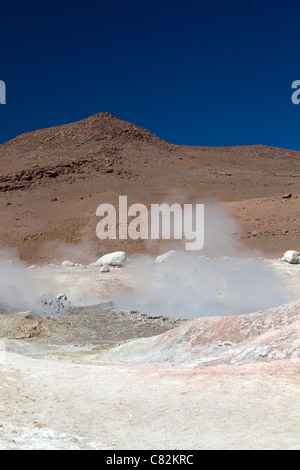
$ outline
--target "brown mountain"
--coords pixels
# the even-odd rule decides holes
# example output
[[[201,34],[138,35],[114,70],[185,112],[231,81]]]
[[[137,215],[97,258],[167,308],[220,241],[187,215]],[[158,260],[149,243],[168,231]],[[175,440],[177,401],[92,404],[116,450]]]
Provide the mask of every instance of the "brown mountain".
[[[97,206],[104,202],[117,203],[119,193],[128,195],[129,202],[153,203],[179,199],[199,202],[211,198],[227,203],[240,225],[240,231],[237,235],[248,245],[261,249],[269,256],[279,256],[287,249],[300,249],[298,240],[300,231],[299,184],[300,167],[299,152],[258,145],[231,147],[193,147],[173,145],[162,140],[147,130],[116,118],[106,113],[100,113],[78,122],[26,133],[0,146],[0,191],[1,213],[0,246],[9,251],[14,249],[29,262],[49,261],[55,257],[61,257],[66,248],[64,242],[75,246],[76,261],[92,259],[107,251],[121,248],[128,251],[141,251],[145,249],[143,242],[100,242],[95,235],[97,220],[95,213]]]

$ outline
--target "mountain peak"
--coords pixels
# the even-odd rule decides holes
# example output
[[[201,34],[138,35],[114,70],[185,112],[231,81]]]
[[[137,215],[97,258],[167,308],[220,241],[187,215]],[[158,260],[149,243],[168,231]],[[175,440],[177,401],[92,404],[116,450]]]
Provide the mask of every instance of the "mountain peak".
[[[116,117],[107,112],[100,112],[102,113],[97,113],[92,115],[85,119],[92,120],[99,119],[110,120],[117,119]]]

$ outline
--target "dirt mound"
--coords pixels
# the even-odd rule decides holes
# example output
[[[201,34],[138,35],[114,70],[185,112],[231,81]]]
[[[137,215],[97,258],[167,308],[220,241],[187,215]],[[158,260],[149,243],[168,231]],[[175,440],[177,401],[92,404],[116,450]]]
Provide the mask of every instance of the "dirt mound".
[[[7,348],[15,352],[21,352],[25,349],[32,352],[46,348],[50,349],[58,345],[75,347],[85,345],[96,345],[100,348],[104,346],[113,345],[134,338],[146,337],[162,333],[184,323],[186,319],[160,316],[155,317],[135,311],[117,310],[109,302],[93,306],[72,308],[67,316],[50,316],[40,315],[30,312],[15,314],[1,314],[0,319],[0,338],[6,339]]]
[[[300,354],[300,298],[285,305],[271,309],[245,315],[226,317],[208,317],[195,320],[156,337],[139,339],[128,342],[99,355],[99,359],[104,361],[108,360],[130,362],[141,362],[172,363],[186,365],[196,365],[239,364],[251,362],[287,359],[299,360]]]

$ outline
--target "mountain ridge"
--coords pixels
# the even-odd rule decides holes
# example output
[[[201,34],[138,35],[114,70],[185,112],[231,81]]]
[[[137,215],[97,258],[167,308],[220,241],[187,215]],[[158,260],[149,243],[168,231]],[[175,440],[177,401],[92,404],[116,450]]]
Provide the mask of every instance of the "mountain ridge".
[[[260,145],[225,147],[180,146],[165,141],[139,126],[119,119],[107,113],[98,113],[80,121],[33,131],[23,134],[0,146],[0,214],[5,223],[0,228],[0,247],[16,247],[22,258],[35,262],[45,258],[50,259],[43,246],[48,244],[75,243],[83,239],[92,240],[94,256],[98,258],[107,251],[113,251],[119,248],[117,241],[102,243],[101,252],[95,233],[97,223],[96,208],[103,201],[117,205],[119,194],[126,194],[129,201],[148,204],[165,202],[171,200],[190,202],[212,200],[228,203],[239,223],[241,236],[252,246],[280,256],[287,249],[298,249],[300,210],[297,197],[300,193],[300,152]],[[143,249],[140,244],[123,242],[123,250],[132,252]]]

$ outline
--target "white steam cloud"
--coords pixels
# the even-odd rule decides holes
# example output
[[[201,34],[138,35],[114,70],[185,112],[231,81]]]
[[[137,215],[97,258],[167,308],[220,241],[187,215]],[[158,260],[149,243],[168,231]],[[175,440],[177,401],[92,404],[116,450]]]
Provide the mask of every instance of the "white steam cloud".
[[[119,292],[115,295],[114,302],[119,308],[134,309],[153,315],[158,315],[194,318],[205,316],[243,314],[277,306],[293,299],[292,293],[282,283],[282,279],[261,261],[254,259],[240,259],[228,257],[209,259],[181,252],[178,252],[173,259],[161,264],[156,264],[149,257],[138,257],[132,260],[131,269],[132,288],[123,292]]]
[[[193,318],[205,316],[244,314],[279,305],[292,300],[294,293],[283,284],[282,279],[277,272],[260,259],[261,253],[244,248],[234,235],[240,230],[236,223],[220,204],[205,204],[205,239],[203,249],[199,251],[187,252],[179,248],[173,258],[162,264],[157,264],[150,257],[144,256],[133,257],[128,268],[131,273],[132,287],[128,290],[116,293],[113,300],[117,307],[138,310],[153,315],[160,315]]]
[[[14,261],[14,263],[4,261],[0,261],[0,313],[12,313],[29,311],[33,311],[39,313],[53,315],[60,313],[66,313],[68,306],[65,298],[54,294],[55,288],[51,284],[50,277],[47,281],[43,280],[38,281],[31,278],[27,268],[19,262]]]
[[[193,318],[203,316],[244,314],[283,304],[295,298],[295,293],[286,286],[281,275],[273,268],[272,264],[259,259],[262,254],[245,248],[234,235],[239,231],[239,227],[225,209],[226,205],[205,203],[204,248],[199,251],[184,251],[185,240],[179,241],[176,251],[176,256],[164,263],[159,264],[147,255],[132,256],[125,270],[125,280],[129,279],[130,288],[122,289],[116,288],[110,299],[116,307],[139,311],[156,316],[160,315]],[[75,299],[80,289],[80,297],[88,295],[87,286],[91,279],[83,276],[83,285],[74,283],[67,275],[55,280],[53,274],[31,277],[28,268],[19,262],[10,263],[0,260],[0,312],[17,312],[30,310],[51,315],[68,313],[69,299],[56,299],[60,288],[68,287]],[[114,279],[110,280],[113,288]]]

